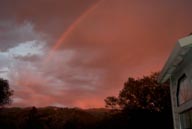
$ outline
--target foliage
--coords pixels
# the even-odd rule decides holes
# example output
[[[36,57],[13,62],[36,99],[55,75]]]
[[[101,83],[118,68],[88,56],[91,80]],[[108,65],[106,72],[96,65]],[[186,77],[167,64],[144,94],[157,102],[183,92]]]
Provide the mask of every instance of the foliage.
[[[29,107],[25,108],[2,108],[0,111],[0,129],[51,129],[91,129],[100,121],[101,121],[109,114],[109,110],[107,108],[105,111],[100,109],[90,110],[85,110],[73,108],[64,108],[50,107],[40,108],[32,107]],[[101,116],[103,119],[100,119]],[[99,117],[98,115],[99,112]]]
[[[106,129],[104,128],[113,129],[119,128],[140,129],[140,128],[155,129],[153,128],[159,129],[166,128],[173,129],[173,124],[171,106],[170,91],[168,82],[161,84],[158,83],[157,80],[159,73],[152,73],[151,75],[136,79],[131,77],[124,83],[124,86],[122,90],[120,90],[118,97],[110,96],[105,99],[106,107],[112,109],[117,108],[117,109],[121,108],[121,112],[112,117],[101,124],[97,124],[100,125],[96,128]],[[161,124],[159,124],[159,121],[161,121]]]
[[[117,102],[118,104],[118,98],[113,96],[110,96],[108,97],[104,100],[106,104],[106,107],[112,109],[117,109],[118,107]]]
[[[11,102],[10,96],[14,93],[12,92],[14,91],[10,90],[9,86],[8,81],[0,78],[0,107],[6,104],[10,104]]]
[[[148,110],[140,110],[136,109],[129,112],[116,112],[106,109],[90,109],[86,110],[71,108],[63,108],[51,107],[39,108],[32,107],[28,108],[2,108],[0,111],[0,129],[57,129],[127,129],[139,129],[143,128],[150,129],[173,129],[171,119],[167,113],[157,112],[151,112]]]
[[[152,73],[152,74],[148,76],[144,76],[141,78],[135,79],[130,77],[124,84],[124,85],[123,89],[119,92],[119,96],[117,98],[115,97],[107,97],[105,103],[106,101],[106,107],[110,107],[112,108],[117,107],[118,104],[121,108],[122,109],[146,109],[152,111],[157,111],[170,110],[171,108],[170,93],[169,89],[169,85],[168,83],[160,84],[157,81],[157,80],[159,73]]]

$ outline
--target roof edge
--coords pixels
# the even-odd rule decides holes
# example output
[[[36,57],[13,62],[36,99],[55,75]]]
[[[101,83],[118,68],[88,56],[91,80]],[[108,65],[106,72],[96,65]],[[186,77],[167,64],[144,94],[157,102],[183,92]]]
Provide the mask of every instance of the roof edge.
[[[177,41],[175,46],[167,60],[163,68],[160,73],[159,78],[158,76],[158,81],[159,83],[163,83],[169,79],[171,75],[176,69],[179,64],[183,61],[183,58],[190,49],[192,46],[192,35],[185,37],[180,39]]]

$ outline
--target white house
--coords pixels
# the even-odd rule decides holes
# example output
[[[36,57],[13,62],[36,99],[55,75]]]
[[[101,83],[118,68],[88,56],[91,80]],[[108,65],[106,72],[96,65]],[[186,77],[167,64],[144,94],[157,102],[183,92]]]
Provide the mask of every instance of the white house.
[[[174,49],[173,50],[163,68],[158,79],[159,82],[162,83],[169,80],[170,82],[170,87],[172,103],[172,107],[174,123],[174,128],[177,129],[192,129],[192,35],[189,35],[189,36],[179,39],[175,45]]]

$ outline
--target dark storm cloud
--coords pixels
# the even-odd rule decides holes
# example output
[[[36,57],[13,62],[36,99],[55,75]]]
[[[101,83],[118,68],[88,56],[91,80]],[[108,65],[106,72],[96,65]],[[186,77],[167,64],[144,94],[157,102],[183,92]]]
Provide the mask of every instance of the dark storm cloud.
[[[40,36],[41,34],[34,31],[33,26],[32,24],[28,22],[24,22],[24,23],[19,25],[15,23],[14,22],[14,21],[5,20],[1,20],[0,23],[0,51],[6,51],[8,49],[15,47],[20,44],[28,41],[35,40],[40,40]]]
[[[20,60],[25,61],[36,62],[41,60],[42,59],[38,56],[40,55],[27,55],[23,56],[14,56],[14,58]]]
[[[44,33],[49,34],[55,38],[55,37],[60,36],[61,33],[78,18],[79,15],[83,12],[91,5],[98,1],[99,0],[80,0],[82,1],[76,0],[27,0],[29,1],[23,0],[19,0],[15,1],[11,0],[2,0],[1,3],[2,3],[0,9],[0,16],[2,19],[11,20],[16,20],[14,21],[18,23],[17,24],[23,23],[24,21],[28,21],[35,25],[35,29]]]

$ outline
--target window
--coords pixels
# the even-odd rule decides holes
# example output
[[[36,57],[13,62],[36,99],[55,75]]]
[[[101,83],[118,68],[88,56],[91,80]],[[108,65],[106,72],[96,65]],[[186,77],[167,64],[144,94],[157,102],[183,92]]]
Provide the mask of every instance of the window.
[[[192,100],[192,86],[191,86],[189,81],[187,77],[185,76],[187,75],[185,75],[181,77],[178,82],[178,86],[177,99],[178,106],[190,100],[191,98]]]
[[[189,110],[181,114],[180,113],[180,117],[181,129],[192,129],[192,109]]]

